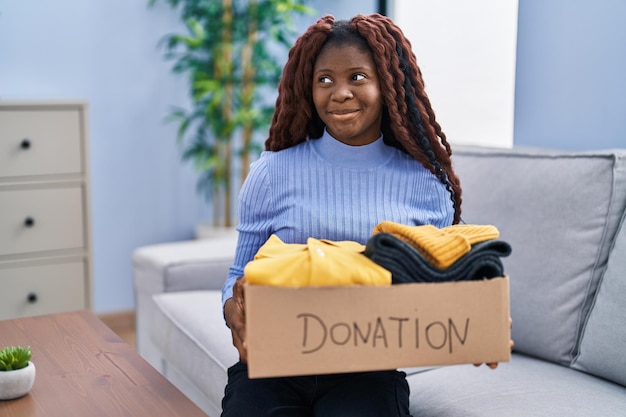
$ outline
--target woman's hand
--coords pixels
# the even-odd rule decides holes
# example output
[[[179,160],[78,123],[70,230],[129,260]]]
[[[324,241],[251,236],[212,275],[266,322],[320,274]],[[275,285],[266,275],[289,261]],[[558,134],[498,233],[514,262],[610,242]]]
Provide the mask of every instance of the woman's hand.
[[[498,363],[487,363],[486,365],[491,369],[496,369],[498,365]],[[511,351],[513,350],[514,346],[514,341],[512,340],[510,340],[510,347]],[[512,320],[513,319],[509,318],[509,323],[511,329],[512,327]],[[474,366],[479,366],[482,364],[474,364]]]
[[[233,297],[227,300],[224,306],[224,315],[227,323],[231,330],[233,342],[233,344],[238,350],[241,362],[247,363],[246,327],[245,320],[244,286],[245,278],[241,277],[237,279],[233,288]]]

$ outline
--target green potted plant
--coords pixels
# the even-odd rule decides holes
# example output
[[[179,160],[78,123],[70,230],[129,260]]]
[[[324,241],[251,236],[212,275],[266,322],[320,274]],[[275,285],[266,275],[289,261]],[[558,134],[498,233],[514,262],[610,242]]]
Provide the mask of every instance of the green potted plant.
[[[0,350],[0,400],[7,400],[22,397],[30,391],[34,382],[36,371],[35,366],[30,360],[32,355],[30,347],[12,346],[8,346]]]
[[[232,227],[232,195],[246,176],[251,158],[257,156],[262,149],[257,136],[269,125],[273,112],[274,92],[280,77],[286,54],[295,36],[294,16],[313,12],[306,4],[304,0],[162,0],[179,11],[187,32],[165,35],[165,59],[174,61],[173,72],[188,75],[191,109],[175,109],[168,118],[178,123],[177,141],[182,146],[182,160],[191,161],[200,173],[197,189],[213,202],[213,225]],[[151,6],[159,0],[149,0]]]

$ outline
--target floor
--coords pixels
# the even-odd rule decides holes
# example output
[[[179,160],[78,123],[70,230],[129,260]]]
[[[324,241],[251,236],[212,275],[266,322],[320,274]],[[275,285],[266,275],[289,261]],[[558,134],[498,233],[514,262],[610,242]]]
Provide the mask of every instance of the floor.
[[[102,314],[97,316],[123,340],[131,346],[136,347],[135,318],[134,311],[122,311],[122,312]]]

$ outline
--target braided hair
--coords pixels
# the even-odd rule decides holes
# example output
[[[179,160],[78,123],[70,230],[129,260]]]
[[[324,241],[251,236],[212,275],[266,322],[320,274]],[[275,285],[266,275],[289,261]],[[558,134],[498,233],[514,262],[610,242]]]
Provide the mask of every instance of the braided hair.
[[[410,43],[401,30],[387,17],[377,14],[356,16],[349,21],[335,21],[334,16],[328,15],[321,18],[299,37],[290,51],[279,86],[274,114],[265,146],[267,150],[276,151],[293,146],[309,138],[316,139],[323,135],[324,124],[315,109],[312,93],[313,74],[314,64],[323,47],[330,45],[352,45],[370,52],[379,73],[380,87],[383,98],[382,132],[385,143],[410,155],[433,173],[445,186],[451,196],[455,212],[453,223],[459,223],[461,213],[461,188],[459,180],[453,169],[451,158],[452,151],[446,137],[437,121],[424,87],[423,79]]]

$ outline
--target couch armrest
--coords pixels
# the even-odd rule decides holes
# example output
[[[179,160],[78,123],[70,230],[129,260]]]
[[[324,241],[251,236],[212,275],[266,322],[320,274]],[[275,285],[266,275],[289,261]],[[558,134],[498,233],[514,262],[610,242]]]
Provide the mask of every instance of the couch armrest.
[[[156,306],[153,300],[153,295],[168,292],[199,290],[220,290],[233,262],[237,240],[237,233],[234,229],[232,232],[211,238],[151,245],[137,248],[132,255],[133,271],[133,284],[135,293],[136,331],[137,351],[158,370],[163,372],[163,365],[160,353],[154,346],[150,338],[151,327],[160,324],[152,322],[156,312]]]
[[[177,291],[221,289],[229,268],[233,261],[238,234],[234,231],[219,237],[152,245],[137,248],[132,255],[135,288],[138,293],[155,293]]]

